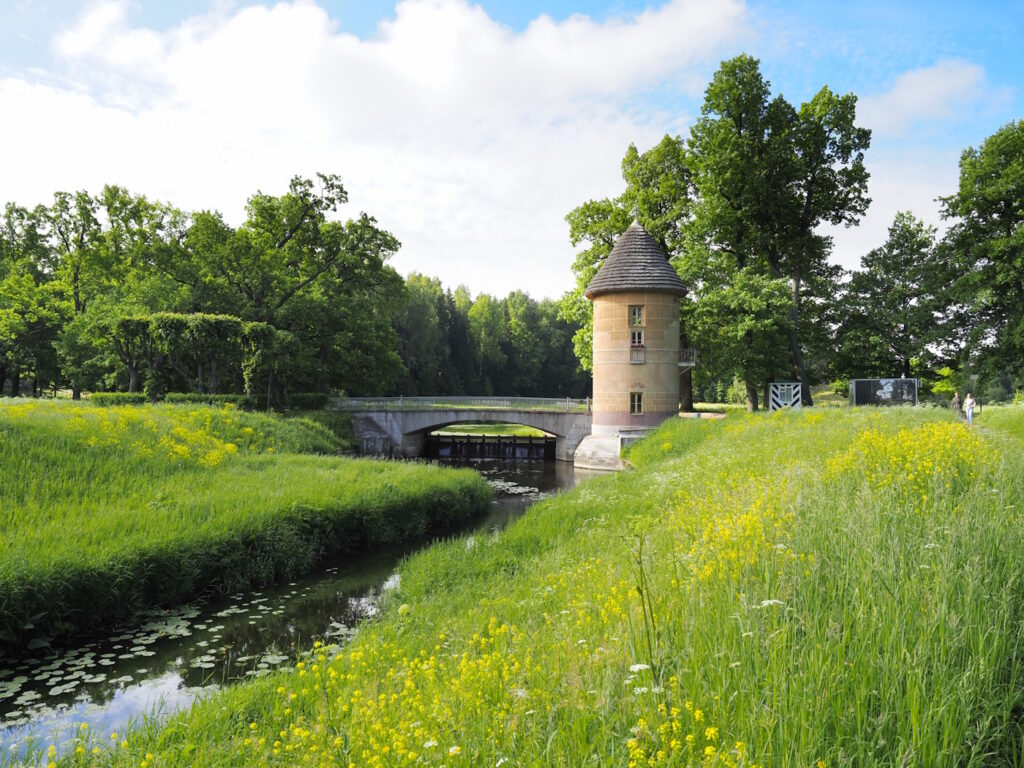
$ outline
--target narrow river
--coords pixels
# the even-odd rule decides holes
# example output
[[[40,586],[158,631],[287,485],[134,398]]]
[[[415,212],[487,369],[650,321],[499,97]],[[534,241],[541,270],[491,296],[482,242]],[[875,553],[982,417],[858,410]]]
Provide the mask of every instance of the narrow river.
[[[343,644],[362,620],[375,614],[381,595],[397,583],[396,564],[423,542],[411,547],[382,550],[326,566],[318,573],[282,586],[233,596],[225,603],[195,605],[150,613],[102,641],[17,662],[0,659],[0,764],[23,755],[29,747],[63,743],[84,722],[94,734],[105,735],[153,713],[165,714],[187,705],[203,693],[290,667],[297,651],[308,647],[315,638]],[[488,513],[447,534],[497,532],[524,513],[535,501],[574,486],[577,479],[570,463],[561,462],[494,461],[444,462],[476,468],[492,486],[496,497]]]

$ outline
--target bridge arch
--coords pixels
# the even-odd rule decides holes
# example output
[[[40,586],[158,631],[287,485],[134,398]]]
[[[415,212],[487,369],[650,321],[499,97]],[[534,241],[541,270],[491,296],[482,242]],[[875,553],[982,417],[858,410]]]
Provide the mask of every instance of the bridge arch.
[[[590,412],[532,410],[511,408],[507,409],[487,409],[483,408],[447,409],[426,409],[384,410],[365,410],[353,415],[353,426],[366,445],[368,436],[386,434],[390,441],[391,452],[396,455],[414,457],[423,455],[427,434],[442,427],[462,423],[497,422],[523,425],[535,428],[555,436],[556,441],[555,454],[558,460],[572,461],[577,445],[591,432],[591,416]]]

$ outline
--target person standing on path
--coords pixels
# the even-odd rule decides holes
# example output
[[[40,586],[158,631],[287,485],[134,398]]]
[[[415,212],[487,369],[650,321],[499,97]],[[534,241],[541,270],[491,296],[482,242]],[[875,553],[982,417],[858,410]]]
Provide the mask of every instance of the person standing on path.
[[[954,415],[958,416],[960,415],[961,405],[959,396],[958,391],[955,391],[952,399],[950,405],[951,410],[953,411]]]
[[[976,403],[969,392],[967,394],[963,402],[964,410],[966,415],[967,421],[969,425],[973,425],[973,414]]]

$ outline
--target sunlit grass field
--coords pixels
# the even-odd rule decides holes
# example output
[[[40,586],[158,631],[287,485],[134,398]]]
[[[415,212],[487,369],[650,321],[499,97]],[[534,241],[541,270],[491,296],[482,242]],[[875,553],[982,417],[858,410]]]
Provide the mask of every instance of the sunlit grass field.
[[[1024,406],[996,405],[998,406],[985,406],[980,413],[975,414],[975,424],[982,429],[990,428],[1014,437],[1024,445]]]
[[[511,766],[906,766],[1021,765],[1022,753],[1024,563],[1024,460],[1020,442],[993,427],[970,429],[940,409],[841,409],[671,422],[631,451],[635,471],[587,482],[572,492],[540,504],[501,535],[456,540],[431,547],[405,563],[399,587],[379,620],[364,625],[350,646],[313,648],[294,671],[225,691],[164,723],[150,723],[127,735],[87,734],[65,762],[124,765]],[[1008,410],[1000,426],[1020,430],[1024,409]]]
[[[485,482],[471,471],[459,472],[418,465],[357,460],[331,456],[340,448],[340,441],[327,427],[306,419],[287,419],[208,406],[160,405],[103,408],[69,402],[0,400],[0,650],[12,652],[124,619],[146,606],[179,604],[193,598],[286,579],[308,571],[327,555],[420,536],[485,509],[491,496]]]

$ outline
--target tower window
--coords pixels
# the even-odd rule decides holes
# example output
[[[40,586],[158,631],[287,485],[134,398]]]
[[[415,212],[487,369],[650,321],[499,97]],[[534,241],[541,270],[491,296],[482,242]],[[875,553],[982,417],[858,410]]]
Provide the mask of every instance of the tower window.
[[[630,333],[630,343],[631,347],[640,347],[644,346],[644,330],[632,330]]]
[[[644,326],[644,305],[629,305],[629,322],[631,326]]]
[[[630,415],[639,415],[643,413],[643,404],[642,402],[643,392],[630,392]]]

